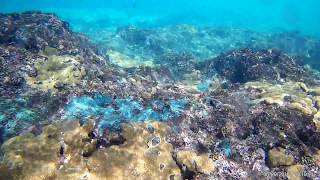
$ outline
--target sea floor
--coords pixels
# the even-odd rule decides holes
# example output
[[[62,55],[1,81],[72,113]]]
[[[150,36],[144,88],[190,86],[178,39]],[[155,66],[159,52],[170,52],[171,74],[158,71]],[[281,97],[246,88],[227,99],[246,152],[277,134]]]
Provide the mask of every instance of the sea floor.
[[[296,32],[259,32],[243,29],[216,27],[200,27],[186,24],[148,28],[129,26],[74,32],[68,23],[60,20],[56,15],[37,12],[28,12],[16,14],[0,14],[0,179],[89,179],[240,179],[320,179],[320,76],[318,72],[320,68],[320,39]]]

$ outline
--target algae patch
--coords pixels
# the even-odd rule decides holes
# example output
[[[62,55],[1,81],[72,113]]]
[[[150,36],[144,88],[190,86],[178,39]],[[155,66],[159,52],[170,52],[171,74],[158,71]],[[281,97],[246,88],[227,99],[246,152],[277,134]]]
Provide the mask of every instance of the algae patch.
[[[108,54],[110,61],[115,64],[121,67],[126,68],[138,67],[142,66],[143,67],[147,66],[150,67],[154,67],[153,61],[151,60],[142,60],[139,58],[132,58],[126,55],[116,51],[109,51]]]
[[[81,66],[81,58],[76,56],[64,56],[50,55],[44,60],[40,60],[35,63],[35,68],[37,72],[36,76],[33,77],[29,76],[26,77],[27,83],[29,85],[33,88],[40,89],[44,91],[51,91],[55,92],[66,85],[74,86],[75,84],[79,83],[82,78],[86,73],[85,68]]]

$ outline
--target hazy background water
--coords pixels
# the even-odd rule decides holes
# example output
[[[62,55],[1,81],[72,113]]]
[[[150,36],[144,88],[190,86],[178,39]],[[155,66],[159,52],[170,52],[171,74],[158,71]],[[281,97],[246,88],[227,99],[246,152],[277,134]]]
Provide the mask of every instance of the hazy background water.
[[[46,12],[53,12],[59,15],[63,19],[69,22],[74,30],[83,32],[96,30],[100,28],[112,28],[124,25],[133,25],[145,27],[156,27],[166,25],[186,23],[202,26],[217,26],[224,27],[243,28],[258,31],[299,31],[305,34],[320,36],[320,12],[319,14],[320,1],[316,0],[213,0],[76,0],[1,0],[0,8],[0,12],[19,12],[29,10],[40,10]]]

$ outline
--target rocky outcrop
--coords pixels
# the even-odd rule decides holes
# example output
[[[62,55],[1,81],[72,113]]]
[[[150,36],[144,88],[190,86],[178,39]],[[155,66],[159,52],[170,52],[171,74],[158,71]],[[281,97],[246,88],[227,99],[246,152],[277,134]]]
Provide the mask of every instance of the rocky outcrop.
[[[304,70],[303,63],[296,60],[284,54],[277,50],[268,50],[256,51],[249,49],[242,49],[229,52],[221,55],[216,58],[204,63],[201,68],[208,72],[215,70],[221,77],[226,79],[233,83],[244,83],[250,81],[264,80],[283,81],[287,81],[289,80],[306,82],[307,81],[312,81],[312,74],[305,69]]]

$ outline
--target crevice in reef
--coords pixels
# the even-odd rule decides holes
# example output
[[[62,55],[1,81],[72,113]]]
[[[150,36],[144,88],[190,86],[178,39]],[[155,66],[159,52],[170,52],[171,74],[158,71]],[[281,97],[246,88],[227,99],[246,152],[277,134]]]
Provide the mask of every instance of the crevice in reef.
[[[185,180],[194,180],[194,178],[196,174],[195,172],[189,170],[184,164],[180,163],[177,159],[177,155],[174,153],[173,152],[172,157],[176,164],[179,168],[181,173],[181,177]]]

